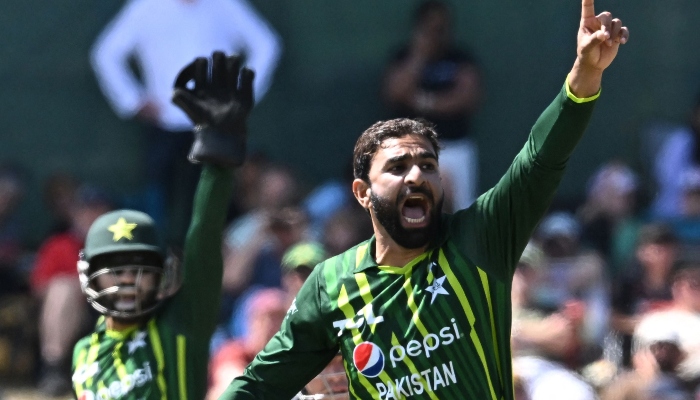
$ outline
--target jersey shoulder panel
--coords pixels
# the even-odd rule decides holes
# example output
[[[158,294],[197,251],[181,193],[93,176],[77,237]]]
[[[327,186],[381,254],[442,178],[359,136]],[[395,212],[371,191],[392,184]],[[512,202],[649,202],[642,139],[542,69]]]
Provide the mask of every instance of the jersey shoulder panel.
[[[90,341],[91,335],[89,335],[82,338],[75,344],[73,352],[73,368],[75,368],[75,365],[77,357],[81,352],[82,351],[88,349],[90,346]]]
[[[348,280],[354,282],[355,278],[354,275],[359,271],[376,265],[371,254],[372,238],[355,246],[340,254],[328,259],[317,266],[319,270],[318,281],[320,293],[326,309],[337,309],[337,300],[340,293],[341,289]]]

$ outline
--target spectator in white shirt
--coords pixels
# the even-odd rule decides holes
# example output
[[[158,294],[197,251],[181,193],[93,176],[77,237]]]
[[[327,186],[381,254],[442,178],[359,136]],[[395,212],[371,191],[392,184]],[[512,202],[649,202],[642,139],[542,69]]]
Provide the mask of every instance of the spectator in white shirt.
[[[192,125],[187,116],[170,101],[173,83],[181,67],[196,57],[206,57],[216,50],[231,54],[236,53],[244,56],[247,67],[255,71],[254,90],[256,101],[260,101],[270,86],[281,50],[279,37],[245,0],[130,0],[99,36],[91,52],[91,61],[101,89],[117,115],[123,118],[136,118],[151,126],[147,139],[146,164],[148,187],[142,201],[144,210],[154,217],[163,231],[166,227],[167,205],[165,200],[173,197],[173,187],[184,188],[181,199],[192,199],[198,171],[195,167],[183,173],[188,164],[185,157],[192,141]],[[168,232],[177,238],[184,236],[178,231],[177,227],[169,227]],[[130,59],[135,61],[140,75],[135,75],[130,67]]]

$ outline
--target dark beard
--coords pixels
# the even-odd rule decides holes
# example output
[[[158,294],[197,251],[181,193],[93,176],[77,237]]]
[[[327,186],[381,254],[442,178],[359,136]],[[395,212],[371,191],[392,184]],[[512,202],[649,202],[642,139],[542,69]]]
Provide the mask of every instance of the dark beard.
[[[389,199],[379,197],[372,191],[370,195],[371,205],[378,221],[385,229],[391,238],[403,248],[412,249],[421,248],[428,244],[431,239],[436,236],[439,230],[441,213],[444,197],[437,203],[432,205],[429,216],[430,220],[428,226],[421,228],[406,229],[401,224],[402,217],[399,205],[403,199],[409,195],[417,193],[425,194],[429,199],[433,199],[432,193],[429,189],[420,188],[403,192],[396,198],[396,204],[392,205]]]

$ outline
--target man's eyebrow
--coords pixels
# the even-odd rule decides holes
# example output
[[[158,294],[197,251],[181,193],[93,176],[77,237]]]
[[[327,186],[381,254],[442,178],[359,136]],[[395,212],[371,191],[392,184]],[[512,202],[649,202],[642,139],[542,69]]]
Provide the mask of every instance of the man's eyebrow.
[[[437,161],[437,158],[435,154],[431,152],[427,151],[425,151],[418,154],[418,158],[425,159],[432,159]]]
[[[387,159],[386,163],[388,164],[391,163],[395,163],[407,160],[407,159],[412,158],[408,153],[407,153]],[[434,153],[427,151],[425,151],[418,154],[416,158],[423,159],[430,159],[437,160],[437,158]]]

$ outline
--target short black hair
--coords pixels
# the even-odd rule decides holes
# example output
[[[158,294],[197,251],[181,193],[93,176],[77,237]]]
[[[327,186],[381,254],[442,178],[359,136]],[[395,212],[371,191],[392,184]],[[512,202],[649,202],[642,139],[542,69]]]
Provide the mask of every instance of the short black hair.
[[[370,182],[368,176],[372,159],[380,145],[387,139],[392,138],[398,138],[410,135],[417,135],[425,137],[431,144],[437,158],[439,154],[439,145],[436,132],[432,124],[422,119],[399,118],[390,120],[377,122],[364,131],[358,139],[355,146],[353,156],[353,174],[356,179],[361,179],[366,182]]]

